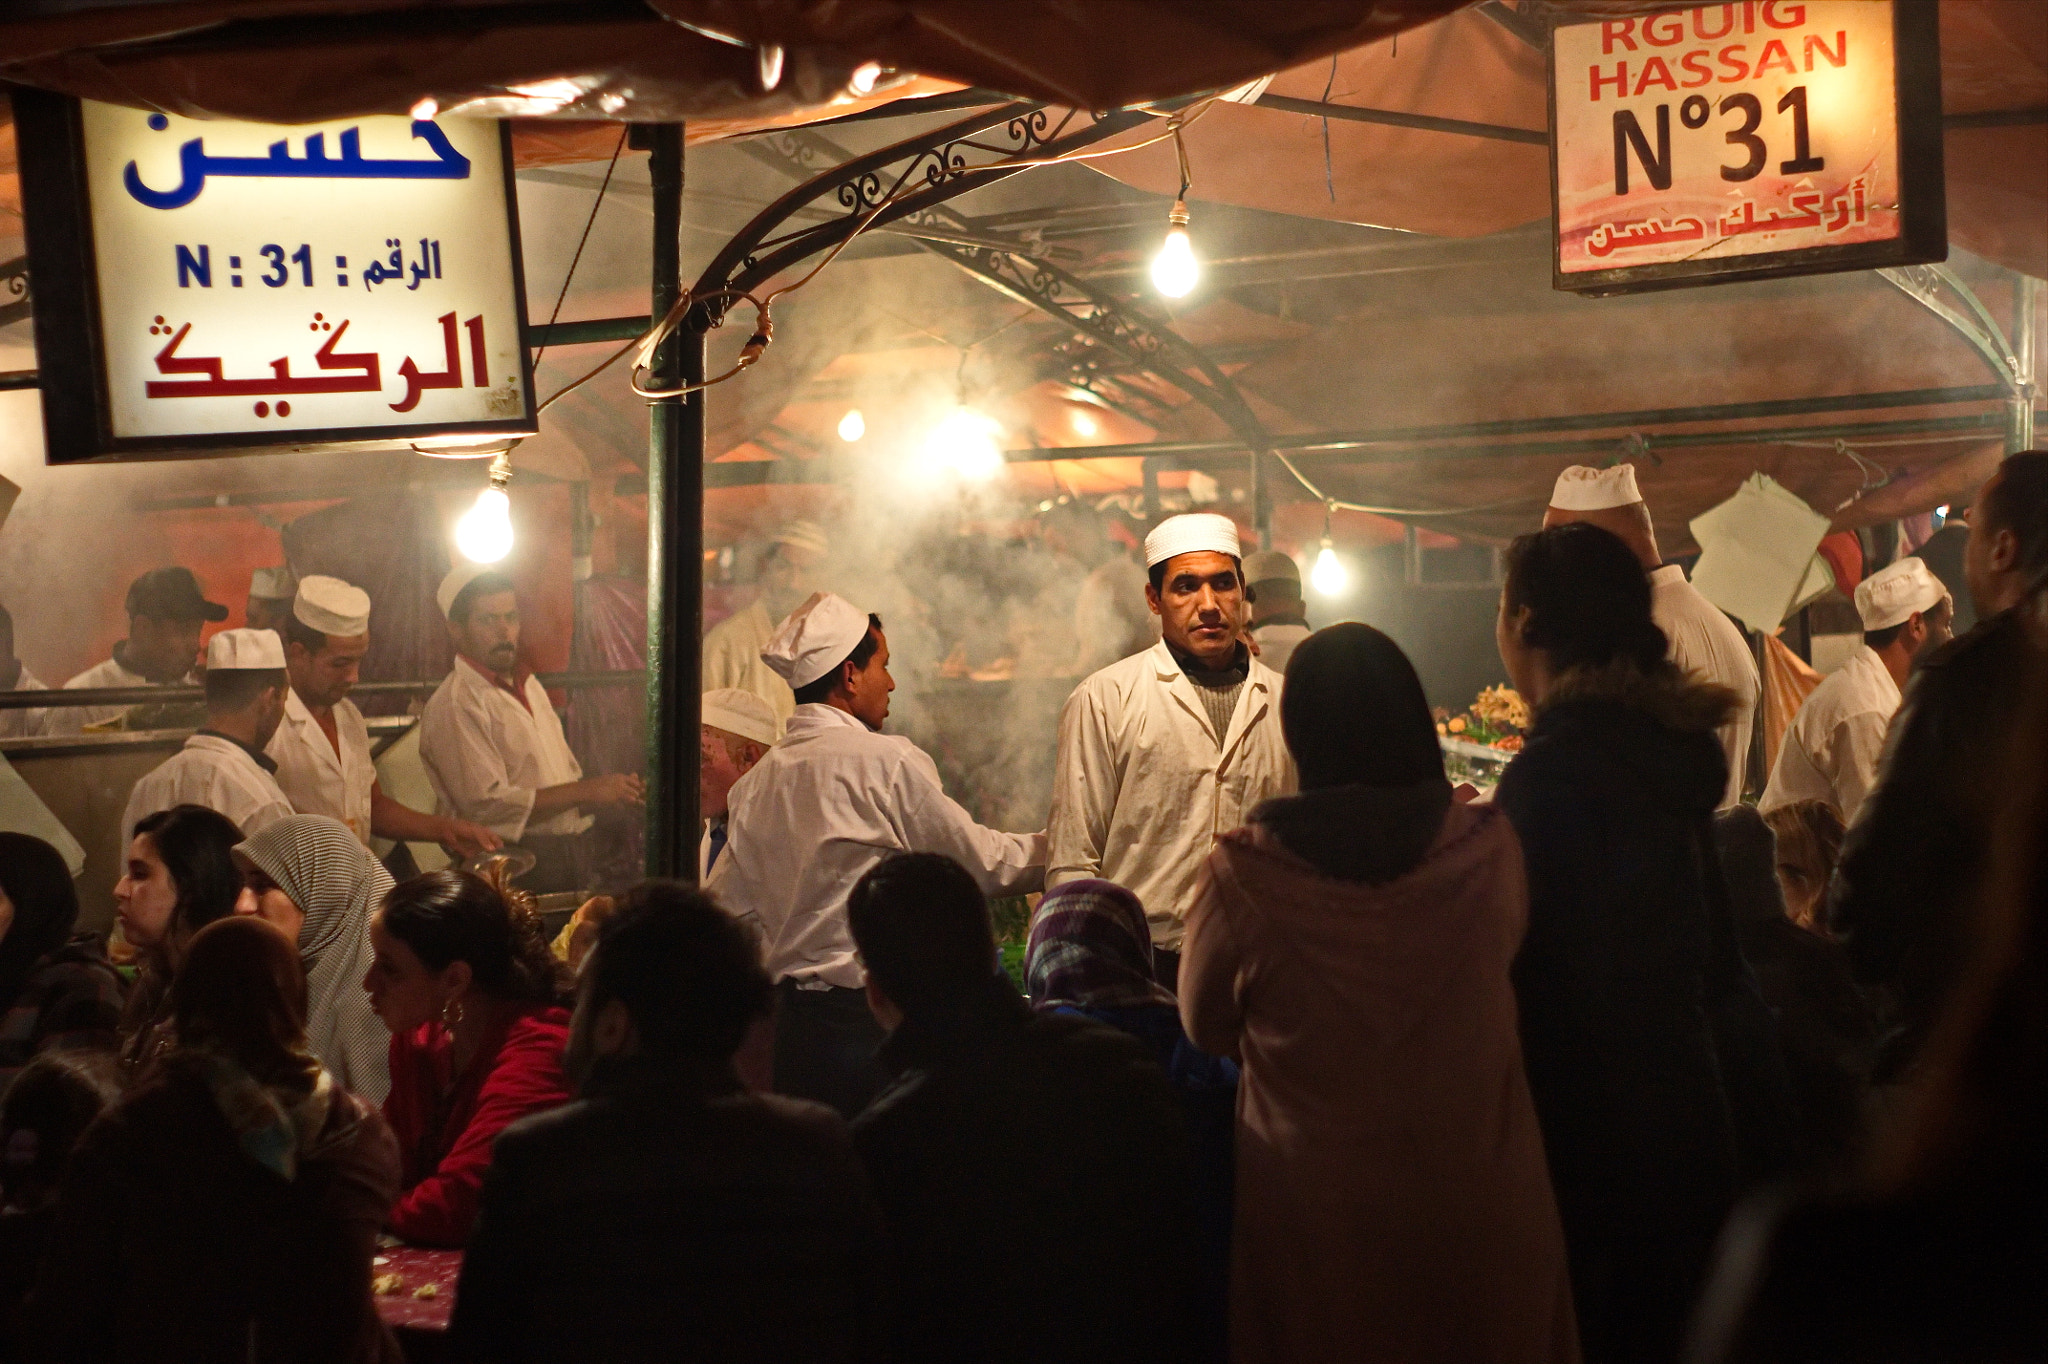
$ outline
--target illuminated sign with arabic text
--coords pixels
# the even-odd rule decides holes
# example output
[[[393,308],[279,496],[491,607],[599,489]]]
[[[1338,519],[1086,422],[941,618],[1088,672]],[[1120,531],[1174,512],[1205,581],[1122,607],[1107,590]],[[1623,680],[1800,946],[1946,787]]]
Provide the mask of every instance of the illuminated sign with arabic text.
[[[1947,257],[1935,3],[1930,0],[1732,0],[1561,26],[1554,31],[1550,62],[1557,288],[1596,294],[1937,260]]]
[[[477,443],[536,430],[524,325],[523,283],[507,134],[498,122],[371,117],[291,128],[185,118],[25,91],[15,93],[49,461],[238,451]]]

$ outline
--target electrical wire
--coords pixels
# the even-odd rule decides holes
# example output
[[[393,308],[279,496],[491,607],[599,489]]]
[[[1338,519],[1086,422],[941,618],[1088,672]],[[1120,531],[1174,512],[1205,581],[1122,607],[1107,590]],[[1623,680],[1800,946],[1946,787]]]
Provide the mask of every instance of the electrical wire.
[[[548,320],[548,327],[551,331],[558,318],[595,220],[604,200],[621,154],[625,147],[630,129],[623,126],[581,233]],[[537,371],[547,349],[545,340],[533,357],[533,369]]]
[[[1424,509],[1391,507],[1351,502],[1329,496],[1304,476],[1288,457],[1278,451],[1269,451],[1304,489],[1325,506],[1326,511],[1343,510],[1381,515],[1421,518],[1454,516],[1525,507],[1537,504],[1537,499],[1528,497],[1498,502],[1461,507]]]

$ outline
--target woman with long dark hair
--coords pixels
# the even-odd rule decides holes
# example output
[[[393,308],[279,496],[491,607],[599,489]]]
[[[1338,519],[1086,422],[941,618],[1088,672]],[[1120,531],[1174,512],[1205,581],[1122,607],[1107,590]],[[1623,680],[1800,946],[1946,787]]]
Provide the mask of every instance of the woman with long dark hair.
[[[1565,1233],[1582,1342],[1587,1361],[1670,1359],[1678,1346],[1717,1231],[1735,1194],[1736,1144],[1709,1007],[1710,976],[1734,944],[1715,924],[1705,876],[1714,854],[1710,821],[1724,791],[1727,764],[1715,733],[1737,703],[1733,692],[1679,672],[1651,615],[1651,586],[1636,555],[1613,533],[1580,522],[1521,537],[1510,546],[1496,633],[1502,660],[1534,717],[1523,751],[1503,774],[1495,799],[1519,835],[1528,877],[1529,923],[1514,968],[1523,1051]]]
[[[201,929],[233,912],[242,881],[229,852],[243,837],[228,818],[203,806],[181,805],[143,817],[136,825],[115,894],[123,937],[138,954],[142,966],[120,1022],[123,1067],[131,1076],[169,1049],[174,1032],[168,989],[190,941]]]
[[[75,933],[79,904],[70,872],[61,855],[44,841],[22,833],[0,832],[0,1083],[45,1049],[64,1047],[111,1048],[116,1044],[124,992],[97,933]]]
[[[363,983],[375,1011],[390,1029],[390,1087],[384,1111],[399,1138],[404,1162],[404,1191],[390,1215],[390,1229],[408,1241],[461,1246],[470,1234],[494,1139],[511,1121],[569,1100],[561,1063],[568,1036],[568,980],[530,903],[471,873],[449,870],[422,874],[391,889],[369,927],[375,959]]]
[[[379,1364],[398,1356],[371,1299],[371,1263],[379,1223],[396,1190],[397,1154],[388,1127],[372,1107],[339,1087],[305,1048],[306,983],[294,945],[268,925],[245,917],[209,925],[189,942],[171,989],[175,1044],[138,1084],[85,1132],[66,1169],[46,1258],[25,1311],[26,1357],[50,1361],[255,1361],[265,1364]]]

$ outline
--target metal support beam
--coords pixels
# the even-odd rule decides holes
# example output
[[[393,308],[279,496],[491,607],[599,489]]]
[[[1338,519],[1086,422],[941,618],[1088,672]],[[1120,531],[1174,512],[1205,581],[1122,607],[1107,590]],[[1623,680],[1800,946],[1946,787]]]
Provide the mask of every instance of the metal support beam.
[[[1346,121],[1362,122],[1543,146],[1548,146],[1550,139],[1547,131],[1526,129],[1297,98],[1267,93],[1255,100],[1256,105],[1281,111]]]
[[[2038,352],[2039,317],[2043,295],[2043,281],[2030,275],[2018,275],[2014,291],[2013,349],[2019,380],[2018,390],[2010,401],[2007,454],[2035,449],[2036,431],[2034,404],[2039,359]]]
[[[702,608],[703,394],[688,399],[662,399],[649,403],[646,871],[649,876],[697,879],[700,648]],[[663,316],[681,295],[680,240],[683,188],[683,130],[679,124],[646,129],[653,192],[652,315]],[[703,377],[703,336],[678,334],[665,343],[653,356],[652,383],[665,388]]]
[[[2030,449],[2033,433],[2033,376],[2031,355],[2024,361],[2004,335],[1994,317],[1964,281],[1945,263],[1882,269],[1878,272],[1884,279],[1940,319],[1976,351],[2000,382],[2008,410],[2006,454]],[[2015,293],[2015,342],[2031,350],[2032,313],[2030,287],[2038,287],[2038,281],[2024,280]],[[1944,290],[1965,306],[1967,312],[1959,310],[1942,297]]]

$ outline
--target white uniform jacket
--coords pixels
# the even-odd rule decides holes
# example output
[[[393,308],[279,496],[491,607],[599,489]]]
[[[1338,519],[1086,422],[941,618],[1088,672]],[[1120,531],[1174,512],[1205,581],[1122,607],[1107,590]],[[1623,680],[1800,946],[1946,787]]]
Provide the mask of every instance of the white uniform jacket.
[[[571,808],[529,823],[537,791],[579,780],[583,774],[541,683],[530,675],[524,682],[525,705],[459,654],[453,670],[427,702],[420,723],[420,754],[437,799],[437,813],[478,823],[514,843],[527,833],[567,836],[588,830],[594,819]]]
[[[1804,799],[1823,799],[1834,805],[1846,823],[1852,822],[1877,781],[1881,755],[1891,719],[1901,704],[1901,691],[1878,655],[1868,645],[1860,645],[1838,670],[1826,677],[1806,699],[1785,732],[1770,779],[1757,807],[1762,813]]]
[[[324,815],[342,822],[367,846],[371,838],[372,791],[376,778],[367,728],[359,709],[345,697],[334,706],[333,715],[340,747],[338,752],[296,691],[288,691],[284,718],[265,751],[277,765],[276,781],[299,813]]]
[[[63,685],[65,689],[131,688],[158,685],[174,687],[200,686],[200,679],[192,673],[172,683],[154,684],[147,677],[127,669],[117,658],[111,658],[73,677]],[[127,712],[128,706],[53,707],[49,713],[44,732],[55,735],[82,733],[86,727],[119,717]]]
[[[1289,660],[1295,648],[1313,633],[1305,624],[1288,622],[1267,624],[1253,629],[1252,636],[1261,649],[1260,661],[1277,673],[1284,675]]]
[[[46,733],[50,717],[54,712],[45,708],[0,710],[0,739],[38,736]],[[26,692],[50,689],[23,664],[11,690]]]
[[[1669,657],[1682,669],[1734,690],[1742,702],[1733,720],[1718,731],[1728,763],[1729,778],[1721,808],[1730,808],[1740,800],[1744,787],[1756,714],[1762,690],[1755,659],[1740,628],[1690,584],[1681,565],[1665,565],[1651,572],[1653,619],[1669,640]]]
[[[757,925],[770,978],[812,978],[834,986],[856,989],[864,982],[845,914],[848,894],[863,874],[892,854],[909,851],[943,853],[964,865],[987,895],[1018,895],[1040,890],[1044,884],[1045,834],[1007,834],[983,827],[945,793],[933,760],[907,738],[875,733],[854,716],[826,704],[797,706],[781,742],[735,784],[729,797],[727,841],[712,870],[707,889],[730,912]]]
[[[705,636],[702,647],[702,689],[735,688],[752,693],[768,703],[781,721],[787,721],[796,707],[793,690],[760,659],[760,652],[772,637],[778,622],[771,619],[764,604],[758,600],[717,624]]]
[[[124,812],[121,828],[125,846],[137,822],[146,816],[182,804],[198,805],[217,811],[233,822],[247,838],[273,822],[296,812],[270,773],[237,742],[214,734],[200,733],[188,737],[180,751],[136,782]]]
[[[1129,888],[1145,906],[1156,947],[1178,951],[1199,873],[1218,836],[1242,826],[1256,804],[1297,790],[1298,775],[1279,728],[1280,675],[1254,657],[1220,751],[1202,702],[1164,641],[1103,670],[1082,681],[1062,710],[1049,834],[1048,886],[1098,876]]]

